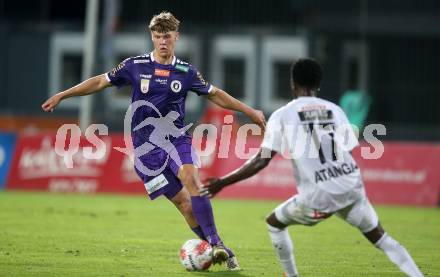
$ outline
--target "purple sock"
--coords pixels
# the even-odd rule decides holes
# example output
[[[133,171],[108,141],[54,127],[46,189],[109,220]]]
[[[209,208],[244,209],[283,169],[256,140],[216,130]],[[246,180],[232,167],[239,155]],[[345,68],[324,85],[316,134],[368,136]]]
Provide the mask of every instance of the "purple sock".
[[[207,239],[203,232],[202,228],[199,226],[198,226],[194,228],[191,228],[194,233],[201,239],[207,241]]]
[[[225,246],[225,250],[226,250],[229,256],[230,257],[234,257],[235,255],[231,249]]]
[[[221,241],[217,233],[211,204],[208,198],[203,196],[191,196],[191,201],[192,205],[193,213],[202,230],[204,235],[205,235],[207,240],[211,245],[215,245],[221,242]]]

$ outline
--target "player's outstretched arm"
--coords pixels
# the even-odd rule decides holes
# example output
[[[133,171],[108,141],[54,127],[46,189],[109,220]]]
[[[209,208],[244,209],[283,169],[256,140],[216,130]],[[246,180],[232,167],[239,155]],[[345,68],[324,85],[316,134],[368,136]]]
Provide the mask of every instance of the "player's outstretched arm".
[[[107,87],[111,86],[111,84],[107,79],[104,74],[100,74],[102,75],[95,76],[86,80],[79,84],[64,91],[58,93],[51,97],[42,104],[42,109],[47,112],[52,112],[57,105],[64,99],[72,97],[79,96],[88,95],[99,91]]]
[[[253,109],[244,103],[238,100],[230,95],[224,91],[216,87],[213,87],[211,92],[207,96],[208,100],[209,100],[221,107],[227,109],[241,112],[247,115],[254,123],[258,125],[262,128],[262,132],[264,133],[266,123],[264,115],[261,111]]]
[[[270,162],[272,158],[276,155],[277,151],[272,151],[266,148],[260,148],[259,152],[253,157],[244,163],[241,167],[235,170],[221,178],[209,178],[206,186],[201,189],[201,194],[207,196],[212,197],[219,192],[225,187],[253,176],[266,167]]]

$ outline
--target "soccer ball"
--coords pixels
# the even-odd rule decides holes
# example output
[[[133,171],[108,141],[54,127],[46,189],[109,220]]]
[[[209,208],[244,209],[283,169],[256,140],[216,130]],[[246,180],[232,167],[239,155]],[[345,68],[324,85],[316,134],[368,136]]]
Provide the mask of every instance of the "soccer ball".
[[[206,241],[198,239],[190,239],[184,243],[180,250],[180,261],[183,266],[189,271],[202,270],[207,270],[212,263],[212,248],[210,244]]]

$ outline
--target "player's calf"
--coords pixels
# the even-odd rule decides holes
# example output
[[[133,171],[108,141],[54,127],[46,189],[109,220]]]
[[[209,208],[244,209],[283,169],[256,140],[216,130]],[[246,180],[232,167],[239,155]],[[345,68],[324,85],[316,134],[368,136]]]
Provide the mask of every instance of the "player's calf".
[[[403,272],[412,277],[419,277],[423,275],[418,268],[414,261],[405,248],[385,232],[385,231],[379,222],[376,227],[370,231],[364,233],[365,237],[378,248],[385,252],[389,259]]]
[[[196,220],[193,213],[191,202],[191,198],[188,192],[185,188],[182,188],[173,198],[169,199],[176,207],[183,216],[188,224],[192,229],[197,227],[199,225]]]
[[[411,277],[423,277],[423,275],[406,249],[390,236],[386,232],[375,244],[375,246],[385,252],[388,257],[395,265],[399,267],[400,270],[406,274]]]
[[[198,178],[198,173],[197,169],[194,165],[190,164],[186,164],[179,167],[178,177],[188,191],[191,196],[191,204],[194,216],[201,228],[208,242],[213,246],[218,244],[222,241],[218,235],[215,223],[211,204],[209,199],[205,196],[200,196],[199,188],[198,184],[200,181]]]
[[[288,232],[285,224],[281,223],[276,217],[275,213],[273,213],[268,216],[266,220],[271,241],[279,261],[283,268],[286,276],[291,277],[298,276],[298,273],[293,253],[293,244]]]

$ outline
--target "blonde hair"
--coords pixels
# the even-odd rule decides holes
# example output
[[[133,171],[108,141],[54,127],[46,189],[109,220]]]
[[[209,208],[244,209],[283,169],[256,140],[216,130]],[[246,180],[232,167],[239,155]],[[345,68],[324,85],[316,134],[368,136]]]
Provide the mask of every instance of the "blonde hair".
[[[155,31],[161,33],[166,33],[172,31],[178,31],[180,21],[169,12],[163,10],[160,14],[156,15],[154,15],[150,22],[149,27],[150,31]]]

